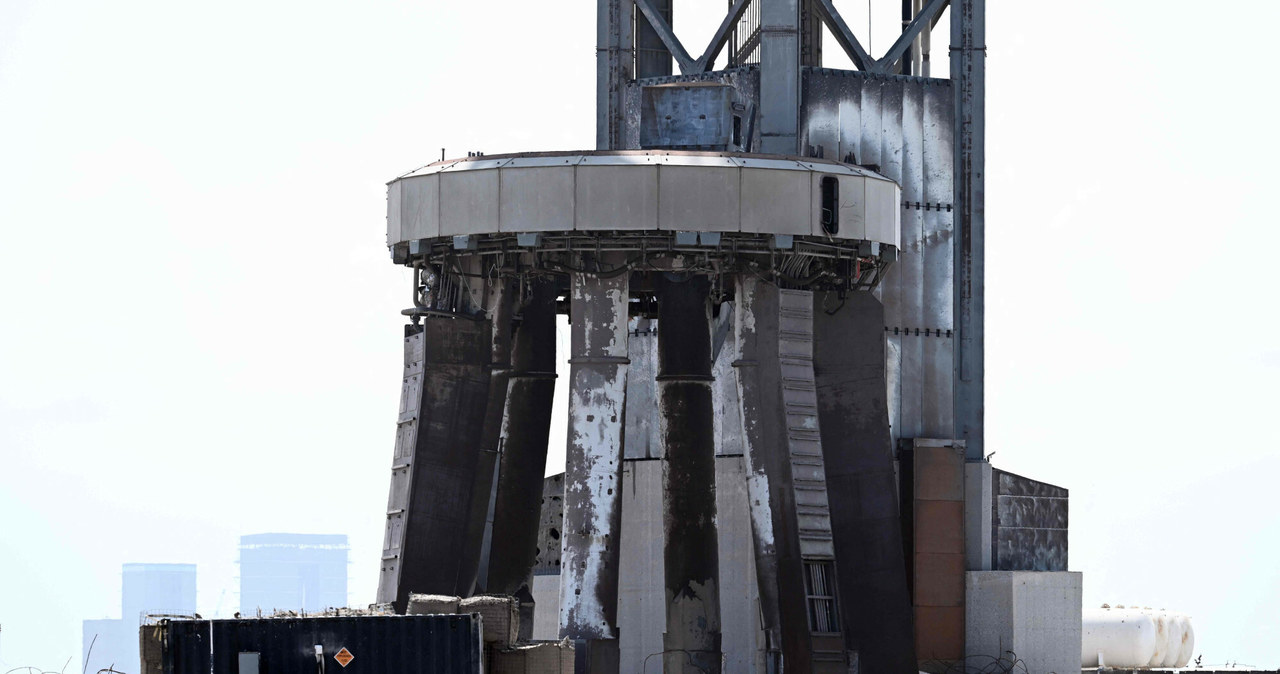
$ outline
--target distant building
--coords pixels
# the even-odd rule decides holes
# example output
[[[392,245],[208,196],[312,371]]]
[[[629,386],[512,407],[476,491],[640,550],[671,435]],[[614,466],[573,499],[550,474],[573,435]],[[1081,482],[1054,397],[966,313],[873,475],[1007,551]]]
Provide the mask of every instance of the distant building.
[[[349,548],[347,535],[269,533],[242,536],[240,540],[240,612],[250,616],[258,611],[269,612],[275,609],[315,612],[330,607],[341,607],[347,605],[348,555]]]
[[[146,614],[164,614],[193,615],[196,609],[196,566],[192,564],[124,564],[122,570],[121,619],[87,620],[83,622],[82,660],[85,671],[96,671],[110,667],[126,672],[136,672],[140,663],[138,630]]]

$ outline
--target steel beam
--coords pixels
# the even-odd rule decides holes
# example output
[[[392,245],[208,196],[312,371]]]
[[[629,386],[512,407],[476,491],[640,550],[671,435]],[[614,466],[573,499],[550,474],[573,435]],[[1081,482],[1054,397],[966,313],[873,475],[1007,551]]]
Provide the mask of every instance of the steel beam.
[[[876,62],[863,48],[853,33],[834,6],[831,0],[814,0],[814,5],[832,33],[833,36],[852,61],[856,68],[863,71],[874,71]]]
[[[634,56],[632,45],[633,0],[597,0],[597,63],[596,110],[597,119],[596,144],[598,150],[625,149],[624,134],[625,123],[623,97],[626,84],[631,79]]]
[[[532,282],[529,296],[521,305],[514,335],[494,509],[486,592],[515,595],[525,604],[532,604],[532,589],[529,584],[537,553],[538,530],[555,384],[556,334],[555,326],[557,286],[553,280],[540,279]]]
[[[627,366],[629,274],[620,255],[606,255],[598,259],[584,253],[576,263],[577,272],[571,274],[570,297],[571,343],[568,441],[566,463],[560,602],[560,637],[573,639],[584,653],[574,656],[594,673],[607,674],[617,671],[617,611],[623,429]]]
[[[635,60],[635,79],[665,76],[672,75],[672,56],[661,37],[648,21],[636,21],[634,30]],[[655,8],[669,27],[673,24],[673,0],[659,0]]]
[[[752,0],[736,0],[716,31],[713,35],[706,48],[696,62],[695,72],[709,72],[713,67],[715,61],[737,23],[741,18]]]
[[[695,72],[695,60],[687,51],[674,33],[658,7],[653,4],[653,0],[633,0],[663,44],[676,60],[682,73],[687,74]]]
[[[799,9],[797,0],[761,0],[760,118],[761,153],[794,155],[798,153],[800,96]]]
[[[985,0],[955,0],[951,12],[951,77],[955,108],[954,121],[954,307],[953,311],[956,332],[953,367],[954,438],[965,442],[968,460],[982,460],[984,456],[984,283],[985,211],[984,188],[985,142]]]
[[[660,435],[663,448],[664,557],[666,597],[666,631],[664,635],[664,673],[715,674],[721,671],[721,645],[718,553],[715,490],[715,446],[710,323],[708,296],[710,284],[706,276],[697,275],[683,280],[665,274],[659,284],[658,359],[657,385]]]
[[[840,596],[848,646],[857,650],[863,671],[893,674],[916,673],[911,598],[908,588],[888,416],[884,337],[884,308],[872,293],[850,293],[842,299],[834,292],[817,292],[814,297],[814,362],[822,444],[827,478],[833,538],[837,560]]]
[[[904,29],[902,33],[881,59],[877,59],[872,70],[881,73],[890,73],[897,63],[907,51],[920,33],[927,27],[931,28],[935,19],[947,5],[950,0],[931,0],[925,6]]]

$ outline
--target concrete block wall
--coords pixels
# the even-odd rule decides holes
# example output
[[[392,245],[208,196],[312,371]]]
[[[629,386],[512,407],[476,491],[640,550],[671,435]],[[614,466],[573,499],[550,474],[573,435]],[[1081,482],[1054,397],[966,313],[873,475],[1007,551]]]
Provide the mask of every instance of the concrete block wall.
[[[1074,572],[975,571],[966,573],[965,646],[969,665],[979,669],[1011,651],[1025,666],[1027,671],[1039,674],[1062,674],[1080,671],[1082,588],[1082,574]]]

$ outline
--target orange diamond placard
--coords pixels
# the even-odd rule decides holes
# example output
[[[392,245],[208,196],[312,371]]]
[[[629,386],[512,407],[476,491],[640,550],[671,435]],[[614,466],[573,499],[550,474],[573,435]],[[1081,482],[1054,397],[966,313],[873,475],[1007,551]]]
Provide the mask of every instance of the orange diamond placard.
[[[344,668],[355,658],[344,646],[334,655],[334,659]]]

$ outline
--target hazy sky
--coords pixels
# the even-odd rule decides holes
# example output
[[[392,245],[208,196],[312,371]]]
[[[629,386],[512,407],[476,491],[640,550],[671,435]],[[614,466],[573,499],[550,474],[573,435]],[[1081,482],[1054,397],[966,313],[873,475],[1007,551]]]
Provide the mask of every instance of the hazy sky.
[[[0,667],[78,668],[81,619],[118,616],[120,567],[125,562],[190,562],[199,564],[199,606],[206,617],[236,611],[236,542],[240,534],[273,531],[347,533],[351,538],[351,604],[369,604],[374,595],[399,389],[401,308],[409,304],[409,273],[391,264],[385,248],[385,181],[447,154],[586,148],[594,143],[594,4],[589,0],[558,2],[433,2],[1,0],[0,21]],[[1269,2],[1212,3],[1082,0],[1068,3],[989,1],[987,443],[998,467],[1071,488],[1070,567],[1084,572],[1085,604],[1130,603],[1190,612],[1205,661],[1280,666],[1280,517],[1274,504],[1280,442],[1267,431],[1280,403],[1280,324],[1273,290],[1280,239],[1270,39],[1280,8]],[[704,45],[725,2],[677,2],[676,29],[689,45]],[[875,0],[872,49],[882,51],[892,39],[898,2]],[[866,32],[867,0],[836,0],[854,30]],[[946,29],[935,38],[937,63],[945,64]],[[826,42],[827,65],[842,68],[837,46]],[[562,428],[552,458],[563,462]]]

